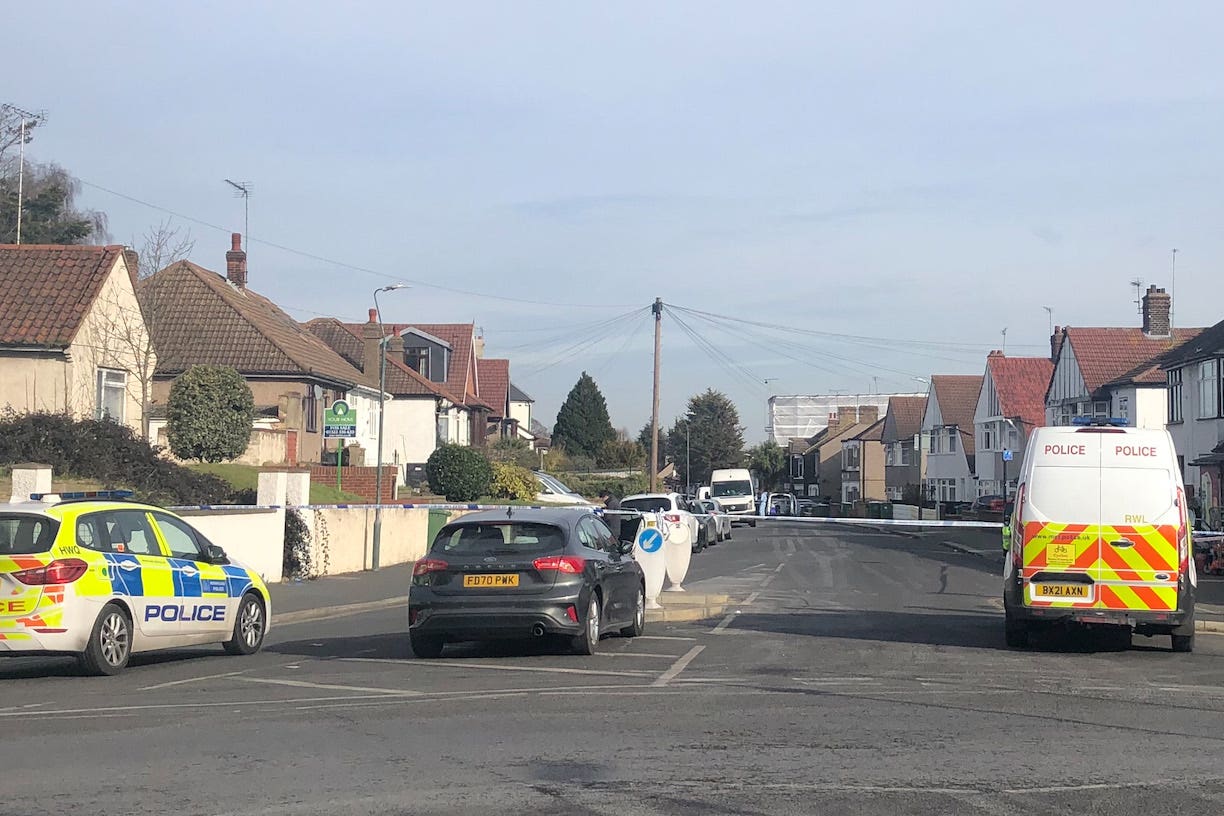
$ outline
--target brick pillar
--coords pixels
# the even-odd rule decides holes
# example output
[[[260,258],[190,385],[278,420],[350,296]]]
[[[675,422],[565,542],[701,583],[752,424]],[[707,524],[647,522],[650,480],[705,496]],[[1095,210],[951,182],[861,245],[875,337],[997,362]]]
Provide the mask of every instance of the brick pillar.
[[[50,494],[52,490],[52,469],[50,465],[36,464],[20,464],[12,466],[11,471],[12,486],[10,499],[13,503],[29,501],[32,494]]]

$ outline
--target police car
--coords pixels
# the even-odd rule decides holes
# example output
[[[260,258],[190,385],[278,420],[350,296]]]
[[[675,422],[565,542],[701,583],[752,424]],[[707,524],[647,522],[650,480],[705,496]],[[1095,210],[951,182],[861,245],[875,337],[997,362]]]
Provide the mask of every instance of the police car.
[[[124,670],[132,654],[166,648],[221,643],[230,654],[248,655],[260,650],[270,622],[269,592],[258,574],[236,563],[181,518],[164,509],[124,500],[132,494],[125,491],[99,491],[35,497],[29,503],[0,504],[0,655],[72,654],[90,674],[112,675]]]

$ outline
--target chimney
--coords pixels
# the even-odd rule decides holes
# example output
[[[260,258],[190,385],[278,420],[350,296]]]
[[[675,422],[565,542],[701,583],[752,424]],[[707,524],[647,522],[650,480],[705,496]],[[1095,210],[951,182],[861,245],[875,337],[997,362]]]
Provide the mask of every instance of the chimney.
[[[879,407],[875,405],[860,405],[858,408],[858,422],[866,424],[872,424],[879,420]]]
[[[241,249],[242,233],[232,233],[232,249],[226,253],[227,280],[238,289],[245,289],[247,281],[246,253]]]
[[[1151,285],[1142,299],[1143,333],[1150,337],[1169,337],[1171,333],[1170,315],[1171,311],[1171,298],[1164,289]]]
[[[474,351],[476,359],[483,359],[485,348],[485,341],[482,334],[481,334],[474,337],[473,342]]]
[[[1055,326],[1050,337],[1050,361],[1056,364],[1058,360],[1065,338],[1065,329],[1059,326]]]
[[[379,358],[382,335],[375,310],[371,308],[368,315],[368,322],[363,326],[362,333],[363,348],[362,361],[362,370],[364,374],[377,378],[379,367]]]

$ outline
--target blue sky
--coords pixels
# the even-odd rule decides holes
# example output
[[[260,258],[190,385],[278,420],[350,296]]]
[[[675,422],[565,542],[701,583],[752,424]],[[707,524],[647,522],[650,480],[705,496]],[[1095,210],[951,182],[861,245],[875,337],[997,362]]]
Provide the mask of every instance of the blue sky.
[[[547,423],[583,368],[597,376],[617,425],[636,431],[650,415],[650,303],[652,299],[763,325],[683,317],[720,352],[717,362],[665,316],[663,416],[680,414],[688,396],[713,385],[737,401],[751,440],[760,440],[767,394],[910,390],[929,373],[979,373],[1006,326],[1009,353],[1036,353],[1047,347],[1048,320],[1075,325],[1137,325],[1131,278],[1168,287],[1171,248],[1178,248],[1176,323],[1209,326],[1224,317],[1222,165],[1224,54],[1217,44],[1224,8],[1212,3],[571,3],[38,3],[7,7],[9,73],[1,100],[49,113],[30,155],[62,164],[85,182],[81,203],[107,212],[115,241],[131,242],[166,215],[128,198],[149,202],[223,229],[178,220],[196,238],[195,262],[223,271],[228,230],[242,230],[242,208],[222,179],[251,182],[250,285],[304,320],[321,313],[363,320],[375,287],[401,279],[421,282],[382,301],[388,321],[474,321],[484,328],[490,356],[510,356],[514,380],[537,399],[538,414]],[[882,343],[809,333],[889,339]]]

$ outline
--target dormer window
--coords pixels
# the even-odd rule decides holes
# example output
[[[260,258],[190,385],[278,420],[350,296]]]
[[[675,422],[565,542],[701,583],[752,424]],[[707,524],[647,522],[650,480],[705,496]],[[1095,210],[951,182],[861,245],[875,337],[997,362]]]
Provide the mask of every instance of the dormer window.
[[[430,378],[429,363],[430,356],[429,349],[424,347],[414,347],[410,348],[405,348],[405,362],[407,366],[428,379]]]

